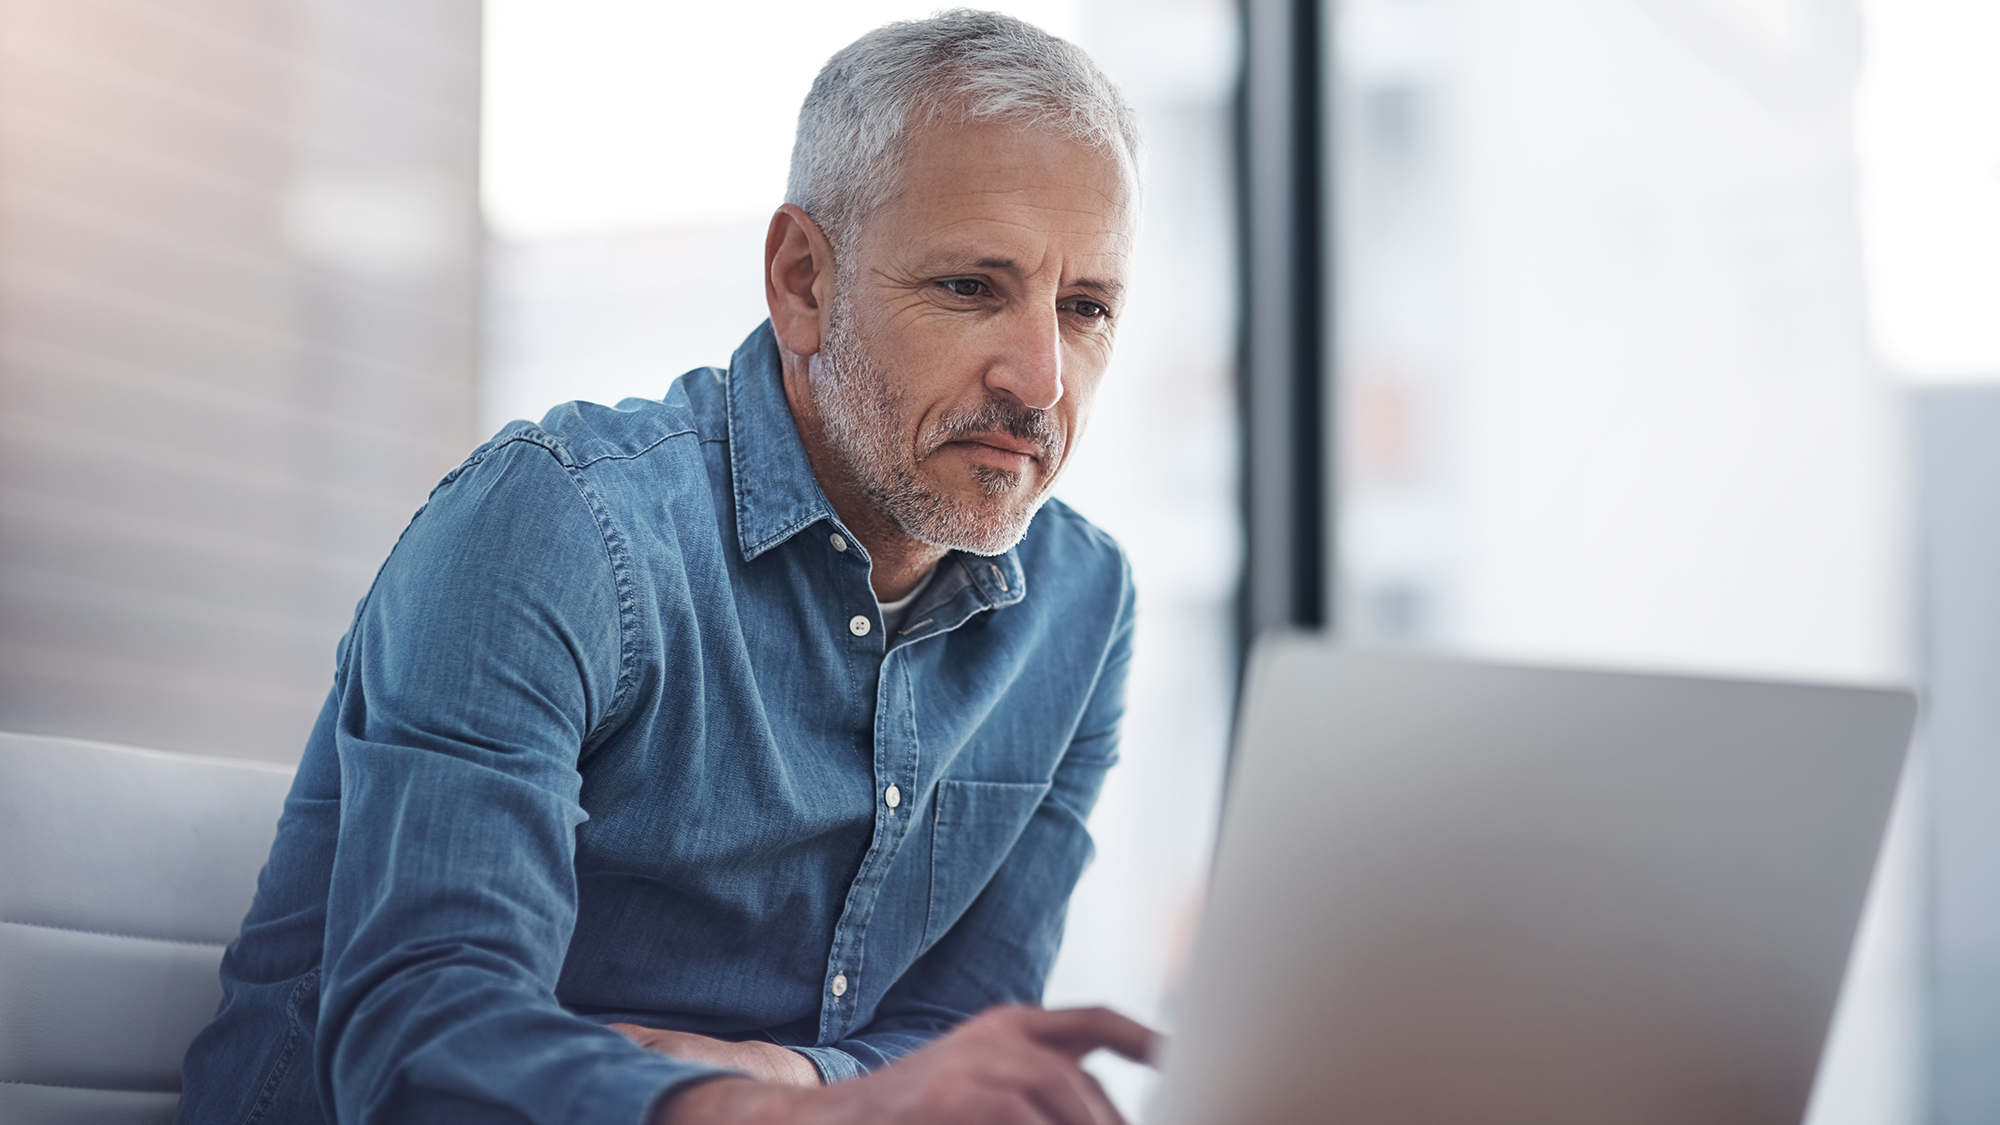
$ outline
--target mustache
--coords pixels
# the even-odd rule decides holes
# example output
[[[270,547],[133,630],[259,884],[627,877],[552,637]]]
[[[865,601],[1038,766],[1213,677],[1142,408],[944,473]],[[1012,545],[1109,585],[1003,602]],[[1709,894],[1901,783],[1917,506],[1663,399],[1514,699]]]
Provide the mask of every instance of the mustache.
[[[950,442],[975,438],[982,434],[1002,433],[1016,440],[1033,443],[1046,466],[1058,463],[1066,443],[1063,435],[1048,411],[1030,408],[1010,399],[991,397],[977,410],[961,414],[946,414],[932,427],[930,447],[934,448]]]

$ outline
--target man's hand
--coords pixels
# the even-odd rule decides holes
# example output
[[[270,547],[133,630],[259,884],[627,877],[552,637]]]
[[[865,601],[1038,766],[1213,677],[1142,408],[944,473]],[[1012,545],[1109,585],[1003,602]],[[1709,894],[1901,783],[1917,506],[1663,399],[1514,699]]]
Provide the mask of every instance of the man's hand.
[[[1139,1024],[1103,1008],[1048,1011],[1020,1006],[991,1009],[895,1064],[850,1082],[811,1091],[737,1079],[720,1079],[697,1085],[666,1101],[653,1125],[935,1125],[1123,1125],[1123,1120],[1094,1079],[1078,1065],[1091,1051],[1105,1047],[1136,1061],[1150,1061],[1159,1037]]]
[[[761,1082],[795,1086],[820,1086],[821,1080],[816,1067],[802,1055],[772,1043],[760,1041],[732,1042],[685,1032],[647,1028],[619,1022],[608,1026],[648,1050],[682,1059],[740,1071]]]

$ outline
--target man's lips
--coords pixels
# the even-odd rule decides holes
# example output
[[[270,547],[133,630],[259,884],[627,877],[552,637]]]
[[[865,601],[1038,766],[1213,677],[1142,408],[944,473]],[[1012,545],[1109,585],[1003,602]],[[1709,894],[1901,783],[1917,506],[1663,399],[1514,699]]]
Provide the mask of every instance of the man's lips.
[[[977,453],[984,451],[1000,455],[1002,459],[1024,458],[1037,461],[1042,459],[1043,451],[1040,445],[1032,441],[1016,438],[1002,434],[982,433],[954,439],[950,444],[968,447],[967,452]]]

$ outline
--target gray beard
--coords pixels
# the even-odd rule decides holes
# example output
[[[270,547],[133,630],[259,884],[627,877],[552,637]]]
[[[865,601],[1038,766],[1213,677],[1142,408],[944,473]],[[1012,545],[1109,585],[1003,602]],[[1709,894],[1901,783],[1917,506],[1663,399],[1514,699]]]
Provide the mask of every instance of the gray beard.
[[[936,547],[994,556],[1013,548],[1026,533],[1053,482],[1053,472],[1037,493],[1024,502],[1009,504],[1003,499],[1021,484],[1021,473],[976,466],[973,475],[988,503],[969,503],[931,489],[917,477],[911,451],[901,446],[902,404],[885,373],[874,363],[853,324],[850,308],[837,290],[830,311],[827,336],[809,364],[811,394],[833,453],[869,502],[912,538]],[[977,412],[943,415],[917,438],[916,449],[934,449],[956,437],[982,432],[1000,432],[1039,444],[1043,466],[1060,466],[1065,442],[1046,412],[1028,409],[1011,400],[992,396]]]

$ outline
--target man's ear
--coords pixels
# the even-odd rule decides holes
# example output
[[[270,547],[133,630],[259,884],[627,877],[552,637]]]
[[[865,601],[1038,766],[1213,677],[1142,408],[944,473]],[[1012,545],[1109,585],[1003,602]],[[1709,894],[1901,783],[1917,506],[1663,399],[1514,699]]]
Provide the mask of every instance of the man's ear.
[[[774,332],[782,349],[800,358],[817,353],[821,345],[831,304],[835,270],[831,245],[814,220],[796,205],[785,204],[774,214],[767,235],[765,250],[767,302]]]

